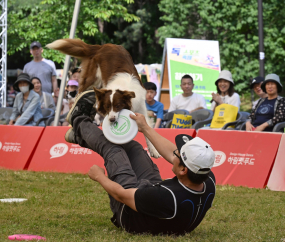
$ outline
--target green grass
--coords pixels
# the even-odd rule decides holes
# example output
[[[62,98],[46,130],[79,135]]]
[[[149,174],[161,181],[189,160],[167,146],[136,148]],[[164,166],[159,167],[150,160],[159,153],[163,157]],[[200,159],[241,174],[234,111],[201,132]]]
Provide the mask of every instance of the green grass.
[[[108,197],[105,191],[96,183],[90,180],[87,175],[17,171],[6,170],[0,169],[0,184],[1,198],[27,198],[27,202],[19,203],[0,203],[0,241],[8,241],[7,236],[19,233],[30,234],[35,234],[46,237],[48,241],[56,242],[101,241],[226,241],[285,241],[285,193],[261,189],[252,189],[243,187],[217,186],[217,191],[213,206],[208,212],[205,218],[196,230],[182,237],[141,235],[131,235],[113,226],[110,220],[111,214]]]

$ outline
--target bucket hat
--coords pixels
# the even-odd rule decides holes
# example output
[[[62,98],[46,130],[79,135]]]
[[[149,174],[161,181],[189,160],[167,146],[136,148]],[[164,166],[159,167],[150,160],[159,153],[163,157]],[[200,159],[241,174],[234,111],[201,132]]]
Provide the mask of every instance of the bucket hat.
[[[18,84],[20,81],[24,81],[28,82],[30,86],[29,90],[33,89],[34,87],[34,85],[33,85],[29,76],[27,73],[21,73],[17,78],[16,82],[13,85],[14,90],[18,91],[19,93],[20,91],[20,90],[18,86]]]
[[[265,77],[265,81],[262,83],[261,88],[263,91],[264,92],[266,93],[266,89],[265,87],[266,83],[271,81],[276,83],[277,84],[278,92],[279,94],[282,91],[283,87],[280,81],[280,79],[278,75],[274,74],[269,74]]]
[[[198,137],[192,138],[191,136],[183,134],[182,134],[175,136],[175,142],[181,156],[182,157],[180,157],[188,169],[190,169],[193,173],[198,174],[208,174],[213,166],[214,164],[215,158],[215,154],[213,150],[209,144],[202,139]]]
[[[215,83],[216,87],[218,85],[218,81],[221,79],[231,82],[234,86],[234,81],[233,81],[231,72],[227,70],[222,70],[220,73],[218,78]]]

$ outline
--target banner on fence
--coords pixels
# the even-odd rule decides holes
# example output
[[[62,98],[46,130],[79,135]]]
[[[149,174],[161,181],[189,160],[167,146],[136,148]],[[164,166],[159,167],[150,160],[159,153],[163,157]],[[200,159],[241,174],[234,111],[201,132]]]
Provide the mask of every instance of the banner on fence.
[[[203,139],[210,144],[215,152],[215,163],[213,168],[213,172],[216,176],[217,184],[225,185],[226,184],[238,186],[245,186],[257,188],[263,188],[266,186],[275,158],[281,138],[281,133],[253,132],[230,131],[212,130],[199,130],[198,135],[197,136]]]
[[[46,127],[36,151],[27,170],[40,171],[74,172],[87,173],[92,165],[96,164],[101,167],[104,167],[104,162],[102,157],[96,153],[86,148],[81,147],[76,144],[70,144],[65,141],[64,136],[69,127]],[[156,129],[157,132],[175,144],[175,136],[184,133],[195,137],[196,131],[193,129],[176,130],[172,129]],[[172,165],[162,158],[157,159],[151,159],[157,164],[163,179],[175,176],[172,172]],[[139,133],[134,139],[141,144],[147,152],[147,146],[143,134]]]
[[[0,166],[5,168],[18,170],[26,168],[32,157],[35,149],[41,136],[44,129],[43,127],[14,126],[6,125],[0,125]]]

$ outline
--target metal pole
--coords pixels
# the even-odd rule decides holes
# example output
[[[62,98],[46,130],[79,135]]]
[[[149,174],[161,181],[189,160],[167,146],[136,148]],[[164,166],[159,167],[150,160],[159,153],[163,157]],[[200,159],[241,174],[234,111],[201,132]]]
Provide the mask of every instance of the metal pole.
[[[265,56],[264,49],[264,45],[263,40],[264,42],[263,33],[263,13],[262,0],[258,0],[258,24],[259,42],[259,67],[260,65],[259,75],[262,77],[266,76],[264,74],[264,62]]]
[[[7,10],[8,12],[7,4],[7,0],[1,0],[0,4],[2,9],[2,13],[0,17],[0,27],[1,31],[0,35],[1,41],[0,48],[2,49],[2,53],[0,61],[0,68],[1,68],[0,72],[1,76],[0,85],[0,107],[6,107],[6,103],[7,85]]]
[[[62,100],[63,100],[66,82],[68,69],[69,69],[70,60],[70,56],[68,55],[66,55],[64,66],[63,76],[62,79],[61,83],[60,88],[58,99],[55,116],[54,122],[54,126],[58,126],[59,119],[62,105]],[[81,0],[76,0],[74,9],[72,21],[69,38],[72,39],[74,38],[77,24],[78,16],[80,8]]]

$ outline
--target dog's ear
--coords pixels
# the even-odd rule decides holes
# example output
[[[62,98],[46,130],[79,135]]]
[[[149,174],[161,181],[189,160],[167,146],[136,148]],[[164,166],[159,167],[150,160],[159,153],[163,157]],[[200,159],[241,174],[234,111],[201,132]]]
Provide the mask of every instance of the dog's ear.
[[[105,94],[108,90],[104,89],[96,89],[94,86],[93,88],[95,92],[95,96],[99,99],[102,99]]]
[[[131,91],[124,91],[117,89],[116,91],[120,93],[122,95],[127,99],[135,98],[136,97],[135,92]]]

